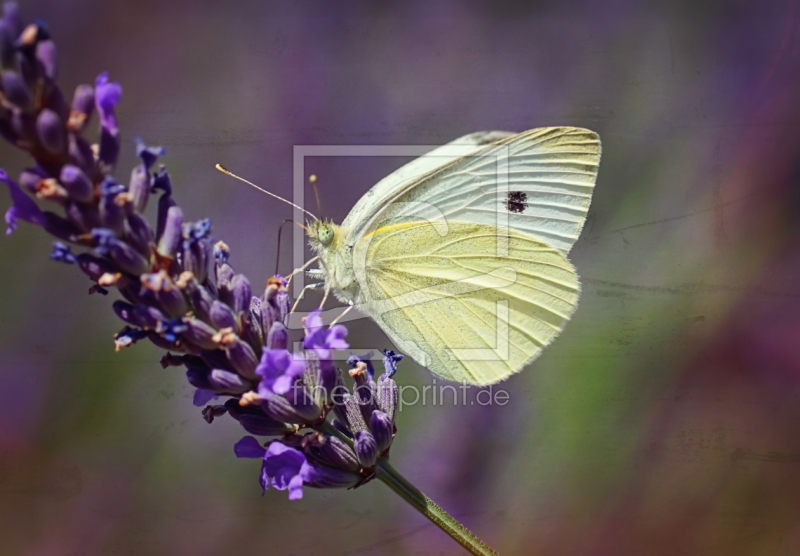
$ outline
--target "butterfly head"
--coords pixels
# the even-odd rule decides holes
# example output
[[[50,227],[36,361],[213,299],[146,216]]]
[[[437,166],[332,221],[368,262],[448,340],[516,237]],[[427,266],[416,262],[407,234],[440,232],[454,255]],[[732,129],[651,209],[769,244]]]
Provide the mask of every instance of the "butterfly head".
[[[340,233],[340,227],[330,221],[316,220],[308,223],[308,229],[309,243],[314,251],[318,252],[324,249],[328,249],[335,245],[338,240]]]

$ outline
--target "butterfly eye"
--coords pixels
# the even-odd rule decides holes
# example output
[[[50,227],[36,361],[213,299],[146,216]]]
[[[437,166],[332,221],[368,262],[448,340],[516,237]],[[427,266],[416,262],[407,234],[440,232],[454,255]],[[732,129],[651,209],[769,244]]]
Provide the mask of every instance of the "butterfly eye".
[[[332,228],[328,227],[322,227],[319,232],[319,240],[322,245],[326,246],[331,243],[334,236],[334,232]]]

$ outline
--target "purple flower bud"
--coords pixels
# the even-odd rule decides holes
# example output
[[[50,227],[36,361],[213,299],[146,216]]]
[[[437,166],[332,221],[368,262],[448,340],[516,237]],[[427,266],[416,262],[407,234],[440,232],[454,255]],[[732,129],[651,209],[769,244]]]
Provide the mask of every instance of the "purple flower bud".
[[[184,317],[183,322],[188,325],[187,329],[182,335],[186,340],[199,347],[205,350],[212,350],[218,347],[214,338],[217,332],[207,324],[200,320],[194,317]]]
[[[19,74],[10,70],[5,70],[2,75],[2,88],[6,99],[22,111],[29,111],[32,107],[33,97],[25,82]]]
[[[107,72],[103,72],[97,78],[95,84],[95,100],[102,128],[110,132],[118,132],[118,127],[115,109],[121,98],[122,90],[119,84],[115,83],[109,81]]]
[[[95,106],[94,91],[93,86],[82,84],[77,87],[73,96],[71,111],[67,125],[70,130],[76,133],[82,133],[91,117]]]
[[[159,322],[166,321],[166,317],[157,308],[141,305],[134,305],[121,300],[118,300],[113,303],[112,308],[119,317],[126,322],[135,326],[145,329],[156,329]]]
[[[101,134],[99,144],[98,158],[102,170],[108,174],[112,171],[118,159],[120,150],[120,134],[118,130],[112,131],[105,128],[101,128]]]
[[[151,245],[153,241],[153,234],[146,220],[140,214],[132,213],[127,215],[125,222],[125,236],[130,243],[143,255],[149,258],[151,254]]]
[[[185,346],[177,342],[168,341],[156,332],[154,331],[148,331],[147,334],[148,339],[156,346],[162,349],[174,351],[185,351]]]
[[[45,75],[49,80],[54,81],[57,76],[57,51],[54,43],[50,40],[43,40],[36,45],[36,57],[42,65]]]
[[[163,233],[160,237],[158,248],[160,254],[168,257],[175,258],[182,241],[182,234],[183,214],[181,208],[177,206],[172,206],[167,210]]]
[[[200,354],[200,358],[204,361],[207,367],[212,368],[219,368],[232,371],[234,370],[225,352],[219,349],[215,349],[211,351],[204,351]]]
[[[78,236],[82,231],[66,219],[51,212],[46,211],[42,212],[43,222],[43,227],[47,233],[65,241],[76,242]]]
[[[13,38],[15,39],[23,32],[23,25],[21,16],[20,16],[17,4],[13,2],[8,2],[3,5],[3,12],[2,21],[9,30]]]
[[[279,322],[274,322],[268,333],[267,344],[267,348],[270,350],[286,350],[288,346],[288,332],[283,324]]]
[[[78,228],[82,232],[87,232],[94,228],[102,227],[99,214],[94,206],[80,202],[68,201],[65,206],[65,212],[68,220]]]
[[[258,360],[252,347],[245,343],[235,334],[231,328],[227,328],[219,331],[214,337],[214,341],[225,350],[232,365],[235,370],[247,378],[255,379],[257,376],[255,372],[258,365]]]
[[[92,281],[97,281],[103,276],[109,274],[113,274],[118,272],[118,268],[110,262],[102,258],[86,253],[82,253],[76,256],[79,266],[83,272],[89,276]]]
[[[187,271],[192,272],[196,277],[198,282],[202,283],[206,280],[208,269],[210,249],[208,238],[211,226],[210,220],[206,219],[195,223],[184,223],[182,228],[183,242],[182,258],[183,268]]]
[[[58,241],[53,243],[53,250],[50,256],[51,259],[56,261],[61,262],[68,264],[74,264],[77,260],[75,256],[71,251],[69,247],[63,243]]]
[[[41,145],[49,152],[53,154],[59,154],[64,150],[65,144],[65,131],[63,123],[58,115],[50,109],[44,109],[39,114],[36,123],[38,138]]]
[[[117,315],[121,319],[129,324],[138,325],[133,316],[133,311],[134,305],[121,300],[116,300],[112,305],[112,309]]]
[[[196,388],[211,391],[211,386],[209,381],[210,371],[207,369],[203,368],[191,367],[186,370],[186,377],[189,383]]]
[[[164,148],[160,146],[152,147],[148,146],[138,138],[135,139],[136,147],[136,153],[138,157],[142,159],[143,166],[146,174],[152,166],[157,160],[159,156],[163,156],[166,152]]]
[[[92,237],[96,243],[95,251],[98,255],[107,256],[124,271],[136,275],[144,274],[149,269],[149,262],[139,253],[129,245],[115,237],[112,231],[104,228],[96,228],[91,231]]]
[[[63,166],[60,173],[59,180],[62,185],[67,191],[71,198],[79,202],[86,203],[91,202],[94,198],[94,190],[91,182],[84,172],[78,167],[74,165],[68,164]]]
[[[370,429],[377,445],[378,454],[383,454],[390,446],[392,442],[394,431],[394,426],[391,420],[387,414],[379,410],[375,410],[372,415],[369,424]]]
[[[354,444],[354,449],[357,456],[358,460],[362,467],[367,468],[372,468],[377,460],[378,452],[377,444],[375,439],[371,433],[367,431],[359,431],[355,433]]]
[[[98,157],[105,169],[112,169],[116,163],[119,154],[120,142],[120,135],[116,117],[115,108],[121,97],[122,90],[118,83],[109,82],[107,73],[103,73],[98,76],[95,85],[95,100],[101,124],[101,134]]]
[[[239,314],[249,310],[250,303],[252,296],[252,292],[250,284],[246,277],[242,274],[236,274],[231,281],[232,305],[234,314],[238,316]]]
[[[231,306],[233,305],[231,282],[235,274],[233,269],[228,263],[216,264],[216,283],[220,300]]]
[[[181,335],[185,333],[190,328],[182,318],[175,318],[173,319],[166,319],[158,321],[155,330],[155,332],[168,342],[177,343]]]
[[[124,186],[116,183],[110,178],[106,178],[100,186],[100,202],[99,206],[101,219],[105,227],[113,231],[116,235],[121,236],[124,232],[124,225],[125,213],[120,202],[118,200],[126,190]]]
[[[115,335],[115,343],[116,351],[120,351],[122,348],[127,347],[148,336],[147,333],[142,330],[125,326],[127,327]]]
[[[69,134],[69,145],[68,149],[71,162],[79,167],[92,179],[97,173],[94,156],[91,147],[87,141],[83,138],[74,134]]]
[[[344,442],[333,436],[316,432],[305,434],[302,444],[303,450],[309,461],[323,465],[357,473],[361,467],[353,450]]]
[[[306,485],[319,488],[349,488],[354,486],[360,482],[362,478],[359,474],[343,470],[322,466],[307,463],[302,466],[300,475]]]
[[[242,414],[238,419],[239,422],[246,431],[257,436],[276,436],[285,434],[293,429],[291,426],[263,414]]]
[[[335,406],[337,416],[348,424],[350,430],[354,433],[369,430],[362,415],[361,406],[356,396],[346,393],[342,394],[342,405]]]
[[[355,380],[354,394],[358,401],[364,421],[368,422],[371,417],[372,413],[377,408],[377,388],[375,382],[370,380],[367,370],[367,364],[359,360],[356,368],[349,371],[350,376]]]
[[[390,420],[394,421],[398,400],[398,387],[396,383],[392,378],[388,378],[386,375],[382,375],[377,385],[377,407],[386,414]]]
[[[265,334],[261,327],[261,302],[260,298],[253,296],[250,302],[249,311],[243,319],[245,328],[244,333],[248,342],[255,347],[259,348],[265,344]]]
[[[320,417],[321,410],[301,386],[296,385],[285,395],[271,395],[262,402],[262,406],[267,414],[277,420],[288,423],[297,424],[304,424],[316,422]]]
[[[5,215],[5,220],[8,227],[5,234],[10,234],[16,229],[18,220],[24,220],[30,223],[41,226],[45,225],[45,218],[43,213],[32,199],[22,191],[16,182],[10,178],[4,170],[0,169],[0,180],[8,186],[13,205],[8,210]]]
[[[220,369],[213,369],[209,376],[209,382],[213,390],[220,393],[233,394],[241,394],[252,389],[252,384],[248,381],[237,374],[232,372]]]
[[[212,304],[216,302],[205,287],[201,286],[197,281],[193,274],[189,272],[183,272],[180,276],[176,284],[190,300],[195,316],[209,324],[212,323],[210,314]]]
[[[15,43],[16,48],[26,54],[30,54],[32,51],[32,47],[34,47],[41,41],[49,39],[49,33],[43,23],[38,22],[29,24],[20,32]]]
[[[143,164],[134,167],[132,171],[129,183],[129,190],[135,211],[142,212],[145,210],[148,200],[150,192],[150,177]]]
[[[213,253],[216,264],[221,265],[227,262],[229,258],[230,254],[230,250],[228,246],[223,241],[218,241],[213,248]]]
[[[172,192],[172,188],[169,175],[164,165],[161,165],[153,180],[152,191],[153,192],[160,190],[164,192],[164,196],[170,196]]]
[[[45,92],[46,98],[44,99],[43,108],[48,108],[55,112],[58,115],[62,122],[68,122],[70,111],[66,101],[60,88],[53,86],[51,86],[49,92]]]
[[[233,313],[229,307],[223,303],[217,300],[214,300],[211,305],[209,315],[212,324],[219,329],[228,328],[235,329],[237,325],[236,319]]]
[[[38,167],[25,169],[20,173],[19,180],[19,185],[28,192],[35,195],[37,191],[39,182],[47,177],[46,173]]]
[[[385,373],[388,379],[389,378],[393,377],[397,370],[399,362],[404,358],[404,354],[396,353],[392,350],[384,350],[383,364],[385,369]]]

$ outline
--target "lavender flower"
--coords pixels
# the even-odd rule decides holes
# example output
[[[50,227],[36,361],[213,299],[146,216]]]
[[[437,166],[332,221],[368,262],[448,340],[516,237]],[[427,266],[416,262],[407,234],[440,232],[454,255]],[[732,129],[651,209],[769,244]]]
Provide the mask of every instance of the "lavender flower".
[[[301,498],[303,486],[318,488],[353,488],[374,479],[376,462],[387,456],[395,430],[393,420],[397,386],[391,378],[401,357],[386,351],[386,372],[376,384],[370,360],[351,357],[356,391],[350,394],[334,358],[334,351],[348,349],[346,326],[325,327],[317,310],[304,319],[303,353],[290,353],[287,325],[291,303],[287,281],[278,275],[269,279],[262,295],[254,297],[250,281],[230,265],[231,250],[225,243],[213,241],[211,220],[188,221],[174,199],[172,183],[164,166],[153,170],[164,149],[135,141],[140,163],[132,171],[127,185],[116,180],[113,173],[119,154],[121,134],[115,110],[122,97],[122,88],[103,72],[92,85],[78,85],[69,108],[55,81],[57,70],[56,46],[39,24],[21,28],[14,5],[7,5],[0,27],[1,35],[12,31],[20,37],[13,45],[1,44],[3,105],[0,109],[0,135],[33,157],[32,166],[21,173],[18,183],[0,169],[0,177],[11,193],[12,206],[5,215],[9,234],[23,221],[39,226],[55,238],[51,259],[76,266],[95,283],[90,291],[105,293],[115,288],[121,297],[111,307],[126,325],[114,336],[117,351],[146,339],[168,351],[161,361],[163,367],[184,367],[187,380],[196,388],[193,401],[209,424],[228,413],[249,433],[233,446],[237,457],[262,459],[260,485],[288,491],[290,500]],[[84,135],[95,112],[100,119],[100,137],[94,145]],[[157,195],[158,217],[154,227],[143,214],[148,204]],[[53,206],[54,212],[42,210],[31,195]],[[335,428],[327,419],[332,409],[337,416]],[[263,445],[254,436],[275,437]]]
[[[475,555],[494,552],[393,470],[387,459],[396,428],[393,420],[399,391],[392,377],[402,356],[384,351],[385,372],[376,383],[370,358],[352,356],[349,374],[355,381],[355,392],[349,392],[332,353],[347,348],[345,326],[324,327],[318,311],[308,315],[302,353],[289,354],[287,325],[291,304],[287,281],[278,275],[269,279],[262,297],[253,297],[251,283],[229,265],[230,249],[222,242],[213,243],[210,219],[188,222],[174,199],[172,184],[165,167],[150,171],[165,150],[136,141],[140,164],[133,169],[127,186],[112,176],[120,150],[120,131],[115,112],[123,89],[102,72],[93,85],[79,85],[69,106],[57,83],[57,49],[41,24],[22,25],[16,5],[8,3],[0,20],[0,92],[0,136],[31,155],[34,163],[20,174],[19,184],[0,169],[0,180],[8,186],[13,206],[6,212],[7,234],[14,232],[20,220],[39,226],[56,239],[51,259],[76,266],[95,283],[88,292],[106,294],[115,287],[121,297],[111,307],[126,325],[114,338],[117,351],[146,339],[169,352],[161,360],[162,367],[185,367],[187,380],[197,388],[192,402],[199,407],[222,395],[229,398],[222,404],[204,406],[202,416],[209,424],[228,413],[251,435],[276,437],[265,445],[248,435],[233,446],[237,457],[261,459],[260,487],[288,491],[290,500],[302,498],[303,488],[356,488],[377,477]],[[96,108],[100,123],[100,137],[94,145],[83,135]],[[143,216],[150,198],[160,193],[155,227]],[[53,206],[58,212],[43,211],[29,194]],[[69,244],[86,250],[74,254]]]

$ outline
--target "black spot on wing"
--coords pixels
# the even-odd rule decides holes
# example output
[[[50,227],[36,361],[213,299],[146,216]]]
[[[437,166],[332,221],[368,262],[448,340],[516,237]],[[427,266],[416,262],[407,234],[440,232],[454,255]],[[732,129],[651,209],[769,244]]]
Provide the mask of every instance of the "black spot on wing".
[[[527,200],[527,195],[525,192],[517,191],[513,191],[508,193],[507,199],[505,203],[506,208],[511,212],[518,213],[522,213],[528,207]]]

